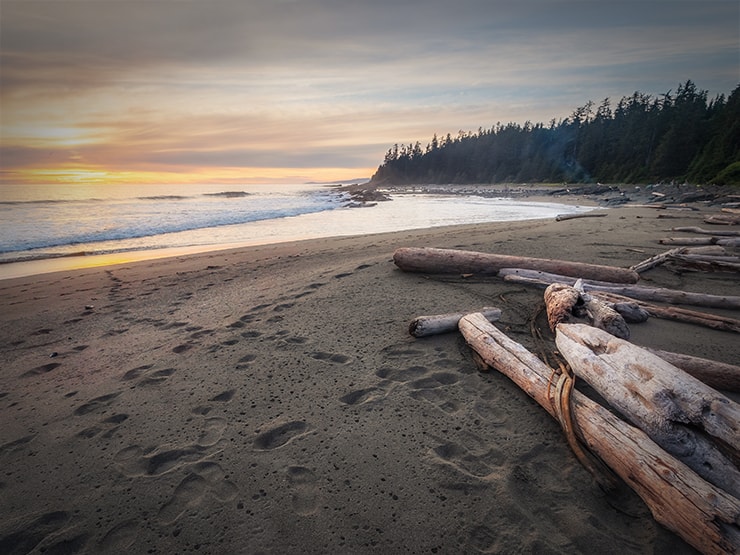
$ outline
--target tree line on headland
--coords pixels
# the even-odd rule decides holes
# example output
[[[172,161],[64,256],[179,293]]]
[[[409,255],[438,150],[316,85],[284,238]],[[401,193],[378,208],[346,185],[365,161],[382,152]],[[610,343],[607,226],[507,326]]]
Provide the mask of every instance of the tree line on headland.
[[[371,183],[414,184],[530,183],[580,182],[637,183],[677,182],[727,184],[740,184],[740,85],[727,97],[722,94],[709,101],[707,93],[689,80],[678,86],[676,92],[653,96],[639,92],[624,97],[614,105],[608,97],[597,106],[591,101],[575,109],[570,117],[549,123],[497,124],[489,129],[479,128],[477,132],[459,132],[457,136],[433,137],[424,149],[420,143],[391,147],[372,179]]]

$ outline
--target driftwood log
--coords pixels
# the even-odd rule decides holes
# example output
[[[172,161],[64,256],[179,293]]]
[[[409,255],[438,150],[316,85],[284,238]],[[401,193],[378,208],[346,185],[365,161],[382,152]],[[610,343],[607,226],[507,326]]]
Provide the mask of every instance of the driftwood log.
[[[734,392],[740,392],[740,366],[733,365],[698,357],[650,348],[646,349],[715,389]]]
[[[733,256],[727,257],[709,257],[702,255],[692,255],[680,253],[669,255],[670,260],[675,263],[708,271],[732,271],[736,272],[740,271],[740,262],[738,258]]]
[[[740,333],[740,320],[709,313],[690,310],[677,307],[667,307],[644,301],[634,299],[613,293],[602,291],[592,291],[593,296],[600,298],[606,302],[616,303],[633,301],[642,308],[647,311],[650,316],[660,318],[704,326],[716,330]]]
[[[730,296],[688,292],[663,288],[659,288],[637,285],[626,285],[588,280],[582,280],[583,289],[588,292],[608,292],[639,300],[708,307],[740,310],[740,296]],[[499,274],[505,281],[528,284],[543,287],[558,282],[573,286],[577,280],[567,276],[514,268],[506,268],[501,270]]]
[[[580,318],[585,318],[594,326],[607,331],[611,334],[625,339],[629,338],[630,333],[627,325],[620,313],[604,302],[594,298],[575,287],[561,283],[553,283],[545,289],[544,298],[548,320],[551,330],[555,331],[556,326],[560,323],[571,322],[573,317]]]
[[[631,266],[631,269],[639,274],[662,264],[666,262],[672,254],[677,254],[684,251],[684,249],[680,247],[653,256],[635,265]]]
[[[560,324],[557,328],[556,345],[576,375],[582,378],[627,419],[647,433],[655,442],[711,483],[740,499],[740,473],[732,462],[740,459],[740,405],[652,353],[598,329],[582,324]],[[717,443],[730,452],[724,454]]]
[[[501,310],[493,307],[486,307],[473,311],[420,316],[413,319],[409,326],[409,333],[416,338],[421,337],[452,332],[457,331],[459,320],[466,314],[473,312],[477,312],[482,314],[491,322],[499,320],[501,315]]]
[[[735,247],[740,245],[740,238],[736,237],[726,237],[722,238],[713,235],[709,237],[672,237],[660,239],[658,242],[665,245],[689,246],[696,245],[718,245],[724,247]]]
[[[550,259],[545,259],[508,255],[504,255],[452,249],[426,248],[399,248],[394,252],[393,261],[402,270],[412,272],[496,275],[502,267],[519,267],[556,273],[576,277],[622,283],[636,283],[639,278],[638,274],[630,269],[592,264]]]
[[[706,482],[688,467],[664,451],[643,432],[618,418],[608,410],[577,391],[573,391],[570,398],[576,434],[595,454],[630,486],[644,501],[657,521],[676,533],[695,548],[707,554],[736,553],[740,544],[740,501],[724,491]],[[551,386],[552,370],[522,346],[509,338],[481,315],[472,314],[461,318],[459,327],[469,345],[492,367],[506,375],[547,411],[551,416],[555,417],[555,388]]]
[[[674,227],[671,231],[685,232],[709,235],[717,236],[740,237],[740,231],[732,230],[708,230],[698,227]]]
[[[587,212],[589,213],[569,214],[560,214],[555,217],[556,221],[564,221],[574,219],[583,218],[604,217],[609,214],[605,212]]]

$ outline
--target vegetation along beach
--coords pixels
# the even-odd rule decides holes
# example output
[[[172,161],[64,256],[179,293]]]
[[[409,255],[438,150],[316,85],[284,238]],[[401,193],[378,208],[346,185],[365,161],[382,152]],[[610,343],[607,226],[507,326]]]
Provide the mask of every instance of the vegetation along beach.
[[[0,555],[199,554],[571,554],[672,555],[740,553],[740,86],[737,61],[739,4],[733,0],[611,2],[570,0],[353,2],[268,0],[197,2],[1,1],[0,39]]]

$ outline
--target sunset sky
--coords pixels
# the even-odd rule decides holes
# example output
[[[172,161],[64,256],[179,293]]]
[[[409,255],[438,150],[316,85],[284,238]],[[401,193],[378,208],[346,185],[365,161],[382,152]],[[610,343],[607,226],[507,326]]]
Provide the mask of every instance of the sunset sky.
[[[550,0],[199,0],[54,0],[0,0],[0,183],[48,182],[227,183],[328,181],[370,178],[392,144],[428,143],[434,133],[444,135],[510,122],[543,122],[566,117],[578,106],[609,97],[614,101],[637,90],[657,96],[690,79],[713,95],[731,92],[740,82],[740,3],[735,0],[609,0],[570,1]]]

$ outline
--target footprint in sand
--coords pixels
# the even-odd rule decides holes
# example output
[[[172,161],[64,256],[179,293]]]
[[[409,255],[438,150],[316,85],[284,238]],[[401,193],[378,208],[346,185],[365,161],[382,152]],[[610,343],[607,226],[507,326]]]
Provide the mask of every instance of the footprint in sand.
[[[227,502],[233,500],[236,496],[238,492],[237,486],[232,482],[226,479],[226,475],[221,466],[214,462],[206,461],[195,464],[193,467],[194,472],[205,479],[208,485],[208,494],[212,496],[220,502]]]
[[[169,472],[186,464],[199,461],[207,455],[205,448],[199,445],[195,445],[163,451],[144,451],[138,444],[121,449],[114,457],[114,461],[119,470],[125,475],[130,477],[143,476],[157,476]]]
[[[328,361],[330,362],[344,364],[350,362],[350,357],[346,355],[340,354],[330,353],[321,351],[317,351],[310,354],[311,357],[317,360]]]
[[[285,445],[294,439],[303,435],[307,432],[309,428],[308,424],[302,421],[293,421],[277,425],[259,434],[254,440],[253,444],[257,449],[264,450],[269,450],[276,449]]]
[[[236,392],[235,388],[230,390],[227,390],[213,397],[208,401],[223,402],[227,402],[231,401]]]
[[[129,418],[129,414],[121,413],[112,416],[101,421],[95,425],[84,429],[76,434],[76,436],[85,439],[89,439],[103,432],[102,438],[110,438],[120,427],[123,422]]]
[[[44,539],[57,533],[67,525],[70,520],[70,514],[64,511],[54,511],[38,516],[32,520],[19,523],[14,530],[5,535],[0,538],[0,553],[7,554],[23,554],[32,552]]]
[[[359,405],[375,401],[386,396],[386,392],[376,387],[370,387],[347,393],[338,400],[348,405]]]
[[[204,462],[193,465],[193,472],[184,478],[177,486],[172,496],[161,508],[158,514],[158,519],[161,525],[168,525],[173,523],[177,520],[188,510],[198,507],[208,495],[221,502],[227,502],[233,500],[238,492],[238,488],[231,482],[225,479],[225,474],[223,470],[218,464],[211,462]]]
[[[118,554],[128,552],[135,540],[138,529],[138,523],[134,520],[128,520],[118,524],[109,530],[99,542],[97,552],[103,554]]]
[[[97,397],[78,407],[73,413],[77,416],[84,415],[104,408],[111,404],[120,394],[120,392],[116,392]]]
[[[464,446],[451,442],[447,442],[433,449],[433,457],[437,459],[440,463],[448,465],[463,474],[477,478],[484,478],[494,473],[497,468],[500,467],[505,456],[504,454],[492,449],[482,453],[478,454],[472,452]]]
[[[26,378],[45,374],[61,366],[61,363],[51,363],[39,366],[38,366],[20,375],[21,378]]]
[[[402,369],[383,367],[376,371],[377,376],[382,379],[404,383],[413,380],[422,378],[424,376],[428,373],[428,368],[421,366],[413,366]]]
[[[32,434],[20,438],[16,440],[11,441],[0,446],[0,454],[2,454],[20,451],[26,447],[36,436],[36,434]]]
[[[227,426],[227,420],[219,417],[207,418],[204,425],[204,429],[197,441],[197,445],[204,447],[208,447],[216,444],[221,438]]]
[[[173,524],[177,519],[189,509],[196,507],[201,503],[206,494],[208,485],[206,479],[196,474],[190,474],[179,483],[169,501],[162,506],[158,514],[158,520],[163,525]]]
[[[316,484],[317,480],[314,472],[308,468],[300,466],[290,466],[287,470],[288,478],[293,489],[292,501],[292,505],[295,512],[300,515],[307,515],[314,514],[319,509],[319,490]]]
[[[145,386],[156,385],[166,380],[170,377],[176,372],[176,368],[169,368],[160,370],[147,374],[146,378],[137,383],[137,386]]]

